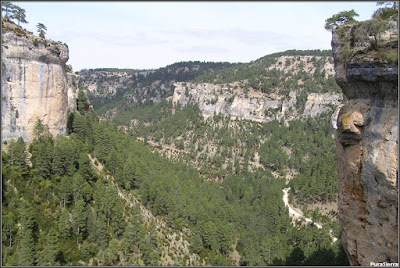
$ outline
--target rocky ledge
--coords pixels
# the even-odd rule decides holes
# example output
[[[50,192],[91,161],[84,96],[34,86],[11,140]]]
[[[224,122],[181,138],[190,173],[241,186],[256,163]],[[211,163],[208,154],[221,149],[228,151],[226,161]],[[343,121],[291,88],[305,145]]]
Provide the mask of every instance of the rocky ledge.
[[[378,39],[369,32],[367,25],[374,22],[367,21],[342,26],[333,31],[332,46],[336,73],[335,78],[348,100],[339,113],[337,135],[338,169],[339,181],[339,218],[342,229],[342,242],[349,259],[351,265],[358,265],[369,266],[371,262],[378,263],[388,262],[393,263],[398,263],[398,66],[397,54],[398,46],[398,27],[395,21],[388,22],[391,27],[380,34]]]

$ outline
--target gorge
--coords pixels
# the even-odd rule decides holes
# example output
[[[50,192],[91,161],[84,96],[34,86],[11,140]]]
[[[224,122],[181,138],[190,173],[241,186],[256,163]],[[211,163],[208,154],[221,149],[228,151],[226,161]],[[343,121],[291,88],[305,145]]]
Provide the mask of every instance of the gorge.
[[[3,265],[105,265],[109,266],[176,265],[252,265],[368,265],[372,262],[398,262],[398,167],[398,115],[397,22],[383,35],[378,47],[371,48],[369,40],[355,35],[364,29],[362,23],[344,25],[333,31],[332,50],[290,50],[269,55],[248,63],[179,62],[156,70],[143,70],[104,68],[74,72],[68,64],[68,45],[36,36],[13,23],[2,19],[2,79],[3,249]],[[49,128],[49,135],[34,125],[39,120]]]

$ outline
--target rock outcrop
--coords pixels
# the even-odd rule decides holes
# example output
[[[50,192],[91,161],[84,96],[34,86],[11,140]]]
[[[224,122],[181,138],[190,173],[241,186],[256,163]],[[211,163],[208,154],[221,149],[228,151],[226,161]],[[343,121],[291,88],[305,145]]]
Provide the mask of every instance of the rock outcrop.
[[[50,133],[54,136],[58,134],[65,135],[68,109],[74,109],[76,105],[76,87],[71,79],[73,75],[70,68],[66,63],[69,57],[68,45],[52,41],[34,35],[11,22],[2,20],[2,79],[1,83],[2,93],[2,142],[20,137],[29,143],[32,139],[32,133],[35,122],[39,119],[49,126]]]
[[[174,94],[171,99],[175,104],[179,103],[180,105],[184,106],[190,103],[194,103],[198,104],[204,118],[212,117],[214,114],[221,114],[232,119],[244,119],[259,122],[269,122],[282,119],[286,122],[293,120],[319,116],[322,113],[334,110],[341,104],[342,99],[342,95],[338,93],[310,93],[302,100],[298,100],[298,92],[292,91],[286,96],[282,94],[267,94],[251,90],[246,94],[235,82],[227,85],[218,85],[207,83],[199,83],[201,84],[177,82],[175,85]]]
[[[340,110],[338,119],[337,142],[339,186],[339,218],[342,229],[342,242],[349,259],[351,265],[359,265],[368,266],[372,263],[398,263],[398,70],[397,63],[398,37],[397,22],[391,22],[391,28],[381,35],[381,39],[376,44],[373,36],[368,36],[368,29],[365,25],[370,21],[341,26],[333,32],[332,44],[336,73],[336,80],[348,100],[346,104]]]

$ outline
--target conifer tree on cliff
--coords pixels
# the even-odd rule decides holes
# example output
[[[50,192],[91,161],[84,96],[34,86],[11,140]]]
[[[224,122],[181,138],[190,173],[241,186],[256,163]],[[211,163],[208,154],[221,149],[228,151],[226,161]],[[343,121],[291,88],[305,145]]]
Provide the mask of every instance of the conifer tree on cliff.
[[[40,37],[45,38],[45,34],[46,32],[44,31],[47,31],[47,27],[42,23],[38,23],[36,26]]]
[[[349,23],[357,21],[353,18],[360,15],[353,10],[355,9],[353,9],[349,11],[343,11],[338,13],[327,19],[326,20],[325,29],[328,30],[332,30],[339,26],[344,25],[342,24]]]
[[[12,8],[11,13],[12,13],[10,17],[12,19],[16,19],[18,22],[18,26],[20,26],[20,23],[28,23],[25,18],[26,18],[25,9],[22,8],[18,6],[14,5],[13,6],[13,10]]]
[[[398,20],[398,12],[399,6],[397,2],[396,1],[392,2],[377,2],[378,7],[379,6],[384,6],[374,11],[373,18],[376,18],[386,20],[391,18],[396,20],[397,18]]]
[[[4,1],[3,3],[2,1],[2,11],[6,12],[5,13],[4,19],[5,17],[5,19],[9,19],[9,13],[11,13],[15,7],[12,3],[8,1]]]

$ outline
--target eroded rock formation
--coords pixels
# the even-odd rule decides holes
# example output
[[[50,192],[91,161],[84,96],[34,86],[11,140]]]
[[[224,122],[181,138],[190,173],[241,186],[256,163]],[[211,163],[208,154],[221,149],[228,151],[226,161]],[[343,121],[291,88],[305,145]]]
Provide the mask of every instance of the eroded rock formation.
[[[363,22],[340,27],[333,32],[332,44],[336,73],[336,80],[348,100],[339,112],[337,136],[338,169],[339,179],[339,218],[342,229],[342,242],[349,259],[351,265],[358,265],[369,266],[371,262],[398,262],[398,69],[397,64],[398,36],[397,23],[392,22],[389,30],[382,34],[379,46],[370,45],[374,40],[373,36],[358,36],[363,28]]]
[[[29,143],[32,139],[32,133],[35,122],[39,119],[49,126],[50,133],[54,136],[58,134],[66,134],[67,109],[75,109],[76,89],[71,80],[73,75],[66,64],[69,57],[68,45],[38,37],[10,22],[2,21],[2,79],[1,83],[2,93],[2,141],[13,139],[21,137]]]
[[[225,85],[216,85],[208,83],[201,83],[199,84],[178,82],[174,84],[175,88],[172,100],[175,104],[178,103],[183,106],[192,103],[198,104],[204,118],[208,118],[214,115],[214,113],[228,116],[232,119],[244,119],[259,122],[269,122],[282,119],[289,121],[302,118],[315,117],[325,112],[331,111],[341,104],[342,98],[342,94],[333,92],[329,93],[309,93],[302,106],[297,97],[298,92],[292,91],[286,96],[282,94],[267,94],[251,90],[246,95],[241,88],[234,88],[238,83],[230,83],[229,88]]]

